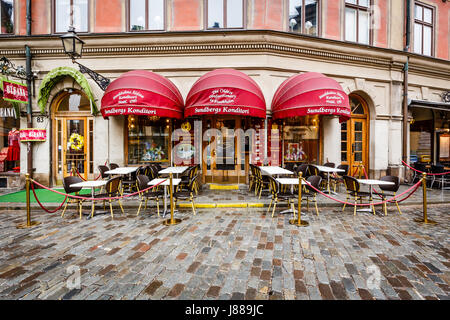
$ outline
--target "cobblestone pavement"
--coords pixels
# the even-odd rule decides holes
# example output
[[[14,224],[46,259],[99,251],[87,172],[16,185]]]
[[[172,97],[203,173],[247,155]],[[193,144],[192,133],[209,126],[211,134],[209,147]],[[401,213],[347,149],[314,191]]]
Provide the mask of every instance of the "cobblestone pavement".
[[[42,222],[39,226],[27,230],[16,229],[16,225],[25,221],[24,210],[0,210],[0,299],[256,299],[448,299],[450,291],[449,205],[436,205],[428,207],[429,218],[438,221],[437,225],[418,225],[413,219],[421,216],[421,207],[404,207],[401,217],[392,207],[388,217],[363,214],[355,216],[350,208],[343,213],[337,208],[321,208],[319,217],[311,211],[303,216],[311,225],[302,229],[289,224],[290,215],[279,215],[273,218],[265,214],[265,209],[247,208],[199,209],[194,217],[188,208],[176,215],[184,220],[176,226],[164,226],[151,208],[141,217],[135,217],[136,210],[130,208],[124,217],[117,208],[114,220],[108,215],[99,215],[89,220],[80,220],[74,211],[62,218],[56,214],[45,214],[41,211],[32,211],[33,220]]]

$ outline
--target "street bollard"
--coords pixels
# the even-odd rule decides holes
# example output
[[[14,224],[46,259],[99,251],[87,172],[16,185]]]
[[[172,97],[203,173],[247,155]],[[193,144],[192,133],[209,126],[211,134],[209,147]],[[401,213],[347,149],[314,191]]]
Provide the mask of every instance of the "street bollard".
[[[437,224],[437,222],[428,219],[427,216],[427,194],[426,177],[426,173],[423,173],[422,181],[423,197],[423,218],[418,218],[414,219],[415,222],[429,224]]]
[[[26,206],[27,216],[27,220],[26,224],[21,224],[16,227],[19,229],[31,228],[32,227],[40,224],[40,222],[35,221],[31,221],[31,217],[30,198],[30,182],[31,182],[29,174],[28,173],[25,175],[26,179]]]
[[[303,180],[302,176],[302,172],[300,172],[299,175],[299,185],[298,190],[299,188],[298,195],[298,211],[297,216],[298,214],[298,219],[292,219],[288,222],[291,224],[300,227],[308,226],[309,224],[307,221],[301,220],[301,211],[302,191],[302,180]]]
[[[174,219],[174,211],[173,192],[173,174],[171,173],[169,174],[170,186],[169,190],[170,194],[170,204],[171,218],[164,221],[163,224],[166,225],[175,225],[181,223],[182,220],[180,219]]]

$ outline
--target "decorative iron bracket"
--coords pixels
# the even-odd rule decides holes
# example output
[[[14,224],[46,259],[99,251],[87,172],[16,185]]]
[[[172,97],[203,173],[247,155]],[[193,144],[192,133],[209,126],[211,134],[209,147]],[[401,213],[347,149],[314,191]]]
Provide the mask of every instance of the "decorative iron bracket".
[[[77,64],[81,73],[87,73],[97,84],[103,91],[105,91],[111,81],[107,78],[101,75],[81,64],[74,60],[72,60],[72,62]]]

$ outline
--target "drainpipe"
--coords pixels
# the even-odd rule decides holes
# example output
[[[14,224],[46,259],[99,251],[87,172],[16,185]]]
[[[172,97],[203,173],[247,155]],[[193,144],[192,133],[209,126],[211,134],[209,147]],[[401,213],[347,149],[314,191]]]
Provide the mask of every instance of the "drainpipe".
[[[404,66],[403,99],[403,158],[402,156],[404,162],[408,163],[408,147],[407,143],[408,141],[407,137],[408,131],[408,78],[409,60],[409,56],[407,56],[407,61]],[[411,0],[406,0],[406,29],[405,46],[404,51],[408,54],[410,46],[410,16]],[[406,172],[405,177],[406,179]]]
[[[26,64],[27,84],[28,94],[27,117],[27,128],[33,128],[32,119],[32,96],[31,92],[32,88],[32,79],[33,75],[31,69],[31,59],[32,61],[31,51],[28,45],[25,45],[26,59]],[[32,154],[33,150],[31,142],[27,142],[27,172],[33,179],[33,159]],[[26,28],[27,36],[31,36],[31,27],[32,23],[31,16],[31,0],[26,0]]]

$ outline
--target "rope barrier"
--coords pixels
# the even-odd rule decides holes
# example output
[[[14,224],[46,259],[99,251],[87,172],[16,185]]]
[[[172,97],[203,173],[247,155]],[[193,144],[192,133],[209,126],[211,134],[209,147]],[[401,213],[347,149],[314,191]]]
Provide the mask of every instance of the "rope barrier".
[[[77,168],[75,166],[74,168],[77,174],[83,181],[87,181],[87,179],[84,179],[80,174]],[[99,174],[95,179],[94,177],[94,181],[96,181],[101,177],[101,173],[99,173]],[[106,165],[107,161],[106,160],[104,165]],[[72,176],[72,171],[71,174]]]
[[[61,204],[58,208],[54,210],[50,210],[44,207],[40,201],[39,200],[37,196],[35,191],[34,186],[35,185],[31,184],[31,188],[34,196],[37,202],[43,210],[47,212],[48,213],[54,213],[62,208],[67,199],[67,195]]]
[[[154,185],[142,190],[136,192],[131,194],[124,195],[117,197],[102,198],[84,197],[72,195],[56,191],[43,185],[32,179],[30,179],[32,183],[33,183],[37,185],[42,188],[50,191],[70,198],[77,199],[95,201],[96,201],[119,200],[125,198],[137,195],[138,194],[145,192],[158,186],[168,180],[169,179],[166,179]]]
[[[385,203],[392,202],[398,198],[402,196],[407,193],[413,189],[414,189],[414,191],[410,193],[413,194],[419,187],[422,182],[422,181],[417,182],[417,183],[407,190],[400,194],[395,196],[391,199],[376,203],[362,204],[353,203],[349,203],[345,201],[334,198],[324,193],[313,186],[306,180],[305,179],[305,183],[318,193],[330,199],[340,203],[352,206],[371,206],[380,205]],[[406,200],[410,195],[408,197],[396,202],[400,202]]]
[[[425,174],[433,176],[445,175],[449,175],[450,173],[450,171],[441,173],[429,173],[418,170],[412,167],[406,163],[402,160],[402,163],[409,168],[413,170],[422,174]]]

